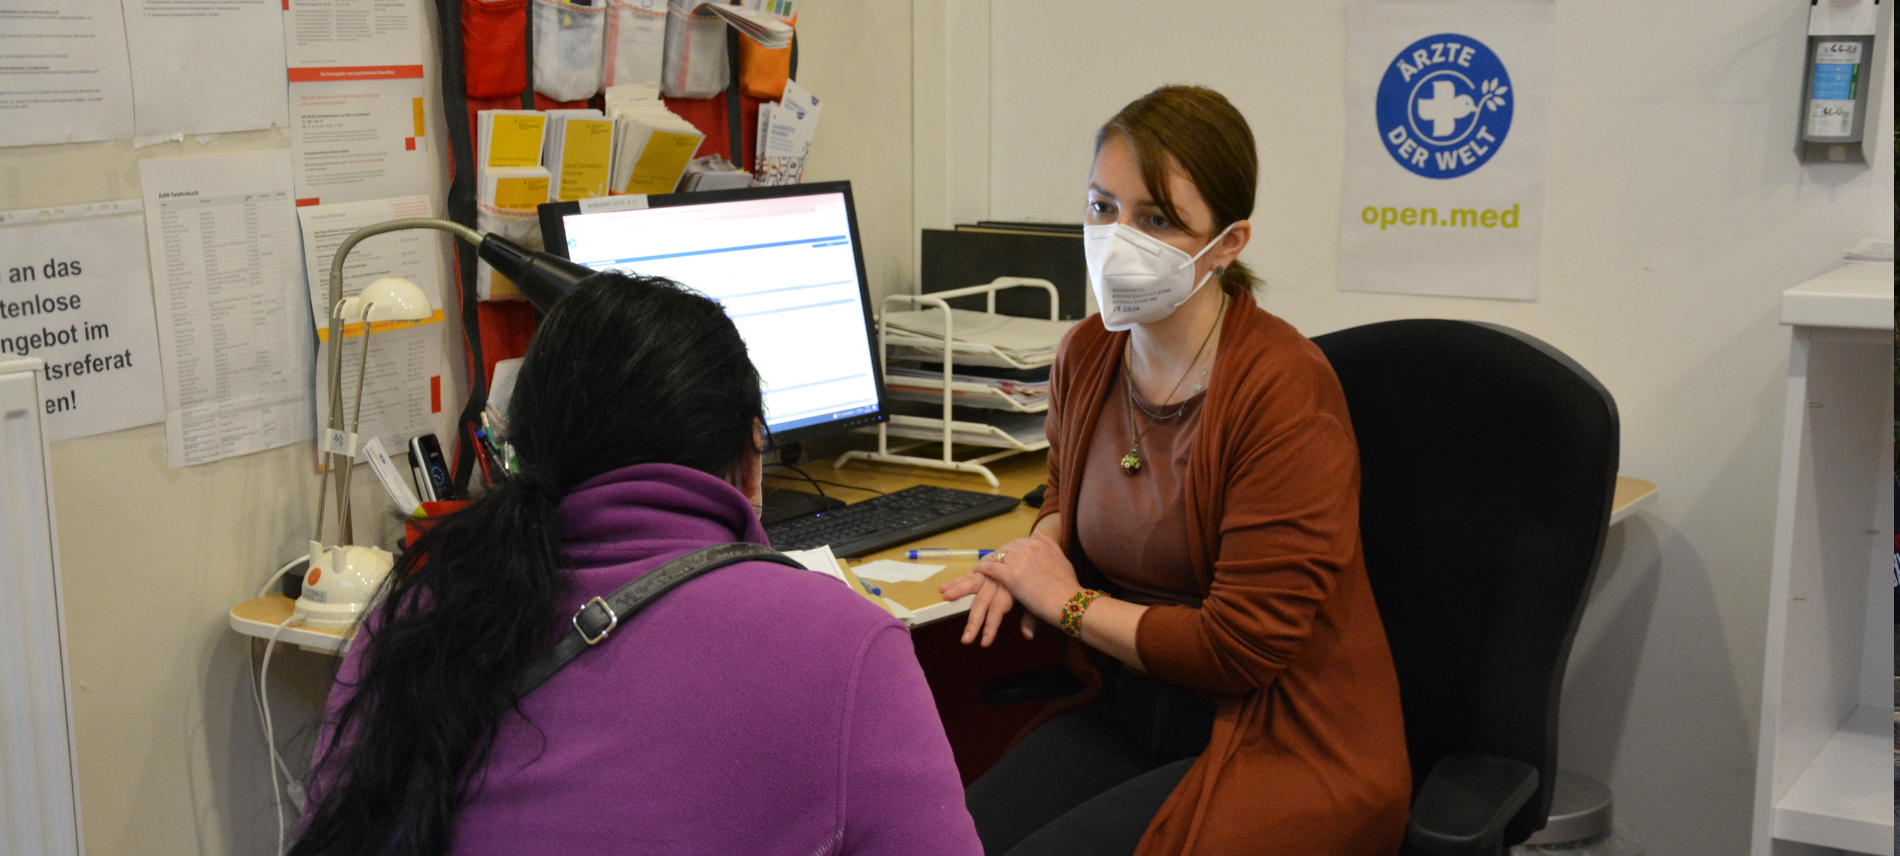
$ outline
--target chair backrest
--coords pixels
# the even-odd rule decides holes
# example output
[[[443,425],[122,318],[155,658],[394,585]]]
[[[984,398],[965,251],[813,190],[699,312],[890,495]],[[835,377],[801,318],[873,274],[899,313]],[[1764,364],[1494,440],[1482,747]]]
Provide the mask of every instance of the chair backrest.
[[[1618,466],[1619,424],[1614,399],[1594,377],[1555,348],[1522,333],[1495,325],[1445,320],[1399,320],[1347,329],[1314,338],[1342,381],[1362,464],[1361,528],[1366,564],[1399,676],[1415,790],[1439,759],[1455,751],[1499,755],[1536,766],[1540,790],[1506,827],[1505,843],[1517,843],[1545,824],[1556,777],[1559,697],[1569,650],[1604,544]]]

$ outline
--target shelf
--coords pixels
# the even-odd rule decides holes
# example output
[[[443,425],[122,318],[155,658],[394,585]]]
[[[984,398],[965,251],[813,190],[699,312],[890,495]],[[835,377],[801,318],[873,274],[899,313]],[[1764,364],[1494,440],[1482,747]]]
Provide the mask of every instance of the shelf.
[[[278,633],[277,625],[294,613],[294,601],[280,594],[255,598],[239,603],[229,611],[229,623],[233,630],[248,636],[267,639]],[[341,655],[346,651],[352,634],[351,630],[310,628],[294,623],[284,628],[278,638],[280,644],[293,644],[311,651]]]
[[[1657,484],[1643,480],[1629,477],[1618,476],[1613,495],[1610,525],[1619,524],[1655,500],[1658,492]]]
[[[1860,705],[1832,737],[1775,808],[1773,834],[1778,839],[1871,854],[1886,854],[1895,842],[1892,809],[1893,790],[1888,774],[1892,733],[1888,711],[1880,707]]]
[[[955,420],[951,421],[952,443],[1024,451],[1036,451],[1049,447],[1041,415],[1029,414],[1013,416],[999,413],[996,424]],[[943,423],[941,419],[897,414],[891,416],[885,427],[890,436],[927,441],[942,441]]]
[[[952,381],[952,405],[1016,413],[1045,413],[1048,408],[1048,399],[1046,395],[1034,404],[1026,405],[998,388],[978,382]],[[943,396],[943,383],[941,379],[922,378],[906,375],[886,374],[885,383],[887,396],[899,400],[941,404]]]
[[[1783,325],[1892,330],[1895,305],[1893,263],[1851,263],[1783,292],[1781,321]]]

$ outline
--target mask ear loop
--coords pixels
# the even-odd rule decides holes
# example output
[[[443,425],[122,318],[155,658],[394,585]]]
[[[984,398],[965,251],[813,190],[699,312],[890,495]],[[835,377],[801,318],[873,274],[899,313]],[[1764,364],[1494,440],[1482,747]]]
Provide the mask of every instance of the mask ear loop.
[[[1172,304],[1176,308],[1182,306],[1190,299],[1211,279],[1225,274],[1225,266],[1218,266],[1205,276],[1201,278],[1182,300]],[[1193,256],[1186,262],[1184,266],[1191,266],[1231,231],[1240,221],[1235,221],[1225,228],[1200,251]]]

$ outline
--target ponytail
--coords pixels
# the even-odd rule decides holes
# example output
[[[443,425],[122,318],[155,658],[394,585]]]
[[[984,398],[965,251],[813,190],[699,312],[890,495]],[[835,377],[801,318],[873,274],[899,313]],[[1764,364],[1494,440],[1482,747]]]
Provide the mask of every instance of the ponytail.
[[[571,581],[563,550],[558,505],[570,489],[592,477],[638,463],[665,462],[725,476],[752,448],[753,425],[764,415],[759,379],[736,328],[718,304],[669,280],[604,273],[585,280],[544,318],[521,368],[507,424],[523,470],[470,506],[437,519],[405,553],[387,579],[385,597],[366,615],[354,683],[337,687],[350,693],[321,737],[312,775],[312,813],[291,856],[358,854],[436,856],[450,849],[456,815],[474,791],[505,716],[520,713],[515,680],[554,642],[562,625],[558,611]]]

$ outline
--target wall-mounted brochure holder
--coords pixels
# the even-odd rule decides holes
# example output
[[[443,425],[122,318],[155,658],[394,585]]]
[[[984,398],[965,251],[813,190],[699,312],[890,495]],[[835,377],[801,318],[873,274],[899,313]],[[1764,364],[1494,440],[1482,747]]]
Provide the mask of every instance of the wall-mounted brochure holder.
[[[1887,130],[1874,125],[1886,79],[1886,35],[1891,29],[1892,0],[1811,0],[1797,152],[1804,163],[1872,162],[1870,145],[1887,145]]]

